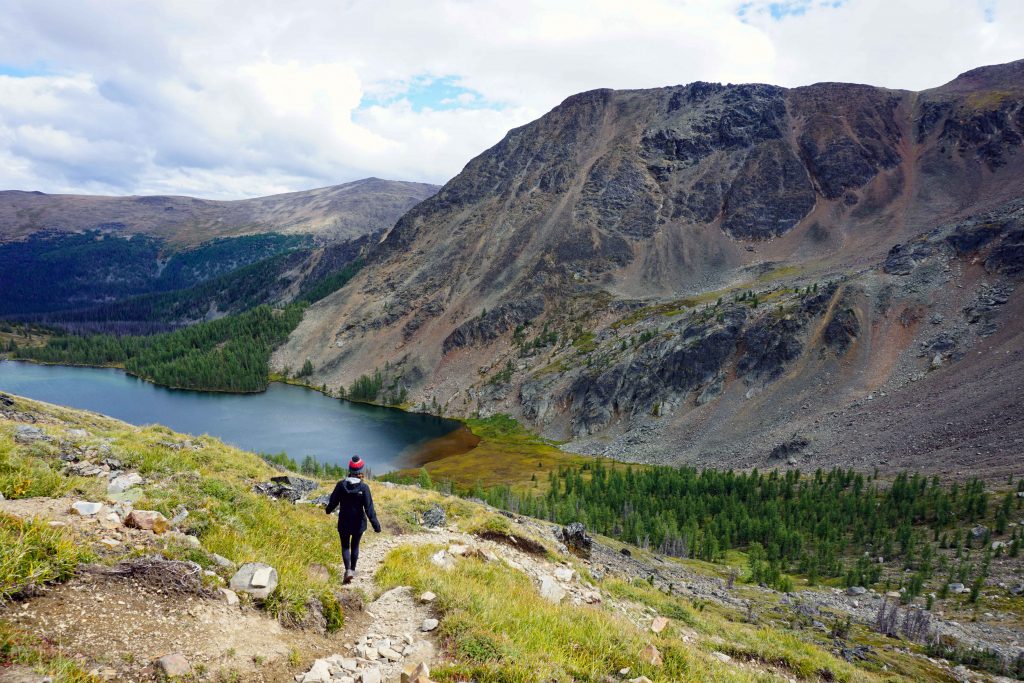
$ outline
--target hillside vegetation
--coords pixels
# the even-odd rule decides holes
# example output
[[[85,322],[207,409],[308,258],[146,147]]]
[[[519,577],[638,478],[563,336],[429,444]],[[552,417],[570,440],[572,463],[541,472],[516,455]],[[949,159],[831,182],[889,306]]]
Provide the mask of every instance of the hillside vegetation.
[[[600,538],[590,561],[565,554],[545,524],[519,517],[508,518],[487,507],[420,488],[371,483],[386,534],[367,537],[364,553],[376,578],[362,601],[398,585],[437,594],[431,609],[441,623],[431,678],[440,681],[457,681],[616,680],[645,676],[654,681],[906,681],[947,679],[949,667],[920,657],[921,646],[880,635],[857,623],[830,636],[812,628],[787,628],[778,594],[751,586],[721,587],[698,562],[658,560],[635,547],[629,559],[613,544]],[[14,611],[0,606],[0,662],[60,673],[64,680],[95,681],[88,672],[98,663],[131,672],[146,663],[106,660],[101,641],[89,653],[45,643],[51,632],[27,633],[10,620],[14,612],[32,614],[39,584],[56,581],[80,582],[70,570],[84,560],[115,568],[155,553],[166,560],[190,560],[224,578],[231,574],[214,561],[214,552],[235,562],[262,561],[276,567],[281,580],[273,594],[244,608],[242,615],[268,614],[288,623],[298,645],[289,657],[244,663],[255,681],[276,670],[284,678],[306,670],[311,657],[342,650],[362,629],[358,595],[340,586],[334,525],[318,507],[268,499],[253,492],[252,486],[277,472],[260,458],[208,438],[190,439],[161,427],[136,428],[107,418],[7,396],[0,417],[0,494],[0,512],[48,509],[61,514],[74,499],[104,499],[107,478],[72,476],[66,454],[102,451],[145,479],[134,508],[161,511],[169,520],[185,508],[189,513],[173,533],[161,536],[133,530],[134,543],[111,549],[97,542],[104,529],[68,518],[56,527],[0,515],[4,566],[12,566],[4,593],[17,601]],[[588,600],[549,600],[536,588],[540,575],[569,569],[574,577],[562,589]],[[193,673],[193,680],[221,680],[243,664],[230,653],[219,654]],[[437,504],[447,513],[450,526],[428,534],[419,533],[423,512]],[[307,630],[313,606],[332,616],[323,636]],[[434,565],[431,557],[448,554],[447,570]],[[653,616],[667,617],[656,633],[649,628]],[[857,648],[862,654],[847,661],[836,654]],[[665,578],[686,575],[687,590]],[[524,544],[540,547],[539,555],[523,551]],[[753,615],[763,610],[774,615],[762,621]]]
[[[52,337],[42,346],[16,347],[12,354],[17,358],[49,363],[122,367],[130,374],[170,387],[221,391],[252,392],[265,390],[269,382],[268,361],[273,348],[283,342],[302,317],[304,304],[294,304],[276,311],[265,305],[240,314],[198,324],[172,332],[147,336],[123,336],[101,335]]]

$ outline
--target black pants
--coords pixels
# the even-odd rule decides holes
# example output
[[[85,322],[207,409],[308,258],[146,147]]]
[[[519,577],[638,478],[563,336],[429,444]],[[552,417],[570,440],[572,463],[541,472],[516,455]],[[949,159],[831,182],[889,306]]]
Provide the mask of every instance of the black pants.
[[[351,532],[339,529],[339,533],[342,551],[344,565],[346,570],[355,570],[359,552],[359,544],[363,532],[359,531]]]

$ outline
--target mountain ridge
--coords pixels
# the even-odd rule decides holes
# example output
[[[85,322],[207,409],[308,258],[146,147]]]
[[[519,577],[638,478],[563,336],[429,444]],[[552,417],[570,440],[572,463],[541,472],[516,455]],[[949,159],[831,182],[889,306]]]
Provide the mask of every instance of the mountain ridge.
[[[874,379],[849,390],[866,395],[892,377],[880,359],[911,354],[905,332],[896,336],[885,316],[871,316],[879,292],[900,289],[896,276],[879,271],[890,248],[920,240],[931,230],[1004,208],[1005,240],[1019,220],[1010,203],[1024,193],[1022,64],[1018,62],[969,72],[938,88],[917,93],[853,84],[819,84],[790,89],[762,84],[726,86],[701,82],[651,90],[596,90],[571,96],[540,119],[509,132],[503,140],[474,159],[435,195],[401,217],[351,284],[312,308],[273,362],[293,367],[312,359],[315,382],[346,386],[359,375],[386,365],[415,401],[459,414],[509,412],[554,438],[567,439],[590,452],[629,456],[627,442],[602,448],[600,439],[639,438],[645,458],[658,457],[634,431],[649,420],[635,411],[669,410],[652,429],[655,434],[710,408],[691,404],[685,395],[719,382],[733,386],[736,369],[747,394],[751,382],[772,395],[791,363],[808,357],[818,327],[857,328],[834,370],[855,362],[846,350],[877,334],[879,351],[856,360]],[[712,375],[656,391],[660,401],[633,403],[634,388],[653,381],[636,367],[599,400],[602,423],[582,421],[578,382],[593,385],[595,364],[629,363],[647,352],[662,359],[696,332],[693,315],[732,315],[729,311],[699,312],[711,304],[730,309],[739,290],[774,299],[785,317],[802,305],[796,290],[859,278],[873,280],[837,286],[807,321],[773,325],[762,309],[750,312]],[[768,375],[745,376],[747,349],[758,329],[783,347]],[[634,311],[666,304],[683,300],[676,322],[651,314],[621,325]],[[957,268],[975,252],[939,250],[931,258]],[[524,351],[523,339],[533,345],[543,329],[556,331],[559,343]],[[908,286],[899,292],[902,305],[917,296]],[[929,281],[934,296],[953,284]],[[956,285],[978,287],[978,279],[958,277]],[[852,318],[836,322],[836,312],[850,308]],[[653,333],[636,347],[624,334],[637,338]],[[770,432],[784,428],[785,421],[769,422]],[[722,323],[705,321],[712,336]],[[761,424],[760,413],[741,421]]]
[[[330,239],[352,239],[367,233],[388,229],[403,211],[436,192],[436,186],[424,183],[385,180],[372,177],[346,183],[307,190],[234,200],[212,200],[183,195],[142,195],[112,196],[57,194],[18,190],[0,191],[0,241],[22,238],[40,230],[76,231],[102,229],[117,234],[145,234],[185,245],[196,244],[217,237],[229,237],[264,232],[278,232],[298,234],[317,234]]]

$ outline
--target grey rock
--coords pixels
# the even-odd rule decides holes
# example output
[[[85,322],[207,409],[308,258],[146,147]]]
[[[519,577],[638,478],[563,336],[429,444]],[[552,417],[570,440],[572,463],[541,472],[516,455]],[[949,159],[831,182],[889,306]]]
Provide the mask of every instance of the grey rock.
[[[542,575],[540,578],[540,587],[539,591],[542,598],[552,603],[557,604],[564,599],[566,592],[558,583],[554,578],[548,575]]]
[[[438,619],[430,618],[426,618],[422,623],[420,631],[429,632],[434,630],[438,627],[439,623]]]
[[[30,443],[42,440],[47,440],[48,438],[40,428],[30,425],[17,425],[15,428],[15,440],[21,443]]]
[[[133,472],[120,475],[110,481],[107,491],[114,494],[122,493],[130,489],[143,483],[143,478],[138,474]]]
[[[229,585],[231,589],[237,592],[245,592],[257,599],[266,599],[278,585],[278,575],[276,569],[264,563],[246,563],[241,566],[231,579]]]
[[[422,514],[422,525],[431,528],[436,528],[444,526],[447,522],[446,512],[438,505],[434,504]]]
[[[859,596],[864,594],[868,591],[864,587],[860,586],[851,586],[846,590],[847,595],[852,596]]]
[[[217,566],[224,568],[232,568],[236,566],[234,562],[216,553],[211,553],[210,557]]]

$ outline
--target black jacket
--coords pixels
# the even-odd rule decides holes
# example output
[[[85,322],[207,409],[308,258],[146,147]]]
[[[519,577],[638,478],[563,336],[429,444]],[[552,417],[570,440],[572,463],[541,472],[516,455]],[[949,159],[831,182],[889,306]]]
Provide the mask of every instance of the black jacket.
[[[339,481],[331,495],[326,508],[327,514],[331,514],[335,509],[339,509],[338,526],[339,532],[352,534],[365,532],[368,518],[372,525],[375,532],[380,533],[381,527],[376,515],[370,490],[366,483],[354,477],[350,477]]]

